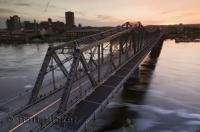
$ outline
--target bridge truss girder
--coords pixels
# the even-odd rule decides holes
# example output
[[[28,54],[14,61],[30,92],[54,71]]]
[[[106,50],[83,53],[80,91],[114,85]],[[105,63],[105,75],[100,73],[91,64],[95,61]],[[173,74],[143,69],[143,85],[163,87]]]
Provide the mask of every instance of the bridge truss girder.
[[[55,80],[55,73],[59,68],[63,75],[65,81],[64,86],[59,89],[63,89],[63,92],[58,110],[58,113],[61,113],[69,109],[69,100],[73,84],[77,82],[80,78],[87,77],[91,84],[93,90],[108,76],[122,65],[124,61],[135,54],[144,46],[144,42],[145,38],[148,38],[148,33],[139,22],[133,24],[127,23],[112,29],[100,33],[62,44],[48,47],[48,49],[41,68],[35,84],[29,101],[29,105],[32,104],[38,100],[43,83],[48,73],[52,72],[53,83],[54,87],[58,85],[54,83],[60,80]],[[65,58],[61,57],[62,55],[66,55]],[[111,67],[103,67],[107,65]]]

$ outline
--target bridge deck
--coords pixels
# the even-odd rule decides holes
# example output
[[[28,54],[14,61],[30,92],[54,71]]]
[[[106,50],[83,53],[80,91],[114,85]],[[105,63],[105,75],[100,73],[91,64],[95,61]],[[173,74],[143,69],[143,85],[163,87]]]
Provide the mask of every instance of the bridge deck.
[[[71,131],[82,131],[88,128],[91,121],[97,117],[103,110],[108,103],[117,92],[122,89],[124,84],[138,66],[142,62],[144,58],[161,39],[162,36],[158,30],[150,32],[145,30],[145,29],[140,22],[131,24],[127,22],[121,26],[119,26],[110,30],[89,36],[63,44],[49,47],[46,54],[32,93],[28,93],[4,103],[3,108],[5,117],[0,120],[0,124],[1,130],[10,131],[44,131],[50,128],[50,131],[54,129],[56,125],[64,125],[64,129]],[[65,78],[55,80],[54,73],[58,67],[63,74]],[[46,85],[46,83],[49,78],[51,70],[52,72],[53,83]],[[64,57],[57,54],[68,54]],[[57,76],[60,75],[60,72],[56,72]],[[65,122],[59,122],[64,120],[65,118]],[[30,95],[31,95],[30,100],[28,100]]]
[[[65,123],[65,127],[69,130],[69,129],[72,131],[79,131],[80,128],[83,127],[84,123],[90,118],[92,113],[95,113],[106,100],[116,89],[117,88],[121,87],[120,84],[121,86],[126,79],[127,81],[127,79],[139,65],[143,59],[160,40],[160,38],[155,42],[151,42],[153,43],[146,47],[137,54],[131,59],[123,66],[116,72],[107,80],[100,86],[96,88],[94,92],[79,103],[76,106],[76,107],[69,112],[70,114],[65,118],[69,119],[67,123]]]

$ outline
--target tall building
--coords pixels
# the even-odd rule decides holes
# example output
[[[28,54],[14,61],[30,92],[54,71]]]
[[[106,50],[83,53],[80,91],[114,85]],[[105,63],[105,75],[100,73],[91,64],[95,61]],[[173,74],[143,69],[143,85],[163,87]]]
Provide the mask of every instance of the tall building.
[[[66,28],[67,29],[71,29],[75,26],[74,13],[74,12],[67,11],[69,12],[65,12]]]
[[[9,20],[8,18],[6,22],[7,28],[10,32],[11,31],[19,31],[21,28],[20,17],[19,17],[16,15],[15,14],[12,18],[11,16]]]

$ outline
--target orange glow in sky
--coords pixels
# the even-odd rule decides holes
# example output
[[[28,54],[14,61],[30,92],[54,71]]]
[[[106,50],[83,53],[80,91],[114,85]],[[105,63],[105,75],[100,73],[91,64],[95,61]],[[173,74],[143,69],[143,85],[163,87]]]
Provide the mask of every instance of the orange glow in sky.
[[[50,16],[54,21],[59,20],[64,21],[64,11],[74,11],[76,18],[76,24],[81,23],[84,25],[90,25],[94,26],[99,25],[99,26],[106,25],[117,25],[125,22],[126,21],[141,21],[144,25],[153,24],[166,24],[189,23],[200,23],[200,10],[199,6],[200,4],[200,0],[0,0],[0,13],[1,19],[8,17],[15,14],[19,15],[22,19],[26,20],[34,20],[32,19],[41,20],[45,20]]]

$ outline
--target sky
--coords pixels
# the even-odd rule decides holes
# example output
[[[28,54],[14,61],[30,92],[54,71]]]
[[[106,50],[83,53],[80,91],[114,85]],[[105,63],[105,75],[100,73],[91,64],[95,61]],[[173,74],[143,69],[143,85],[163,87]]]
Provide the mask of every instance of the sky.
[[[64,11],[73,11],[75,14],[75,20],[76,24],[82,23],[80,24],[87,26],[89,25],[94,26],[112,26],[119,25],[128,21],[142,21],[143,25],[160,24],[175,24],[182,23],[186,24],[191,23],[200,23],[200,0],[0,0],[0,28],[5,28],[5,21],[9,16],[16,15],[20,16],[22,21],[27,20],[33,21],[35,19],[38,21],[47,20],[47,18],[52,18],[54,22],[58,20],[64,22]]]

